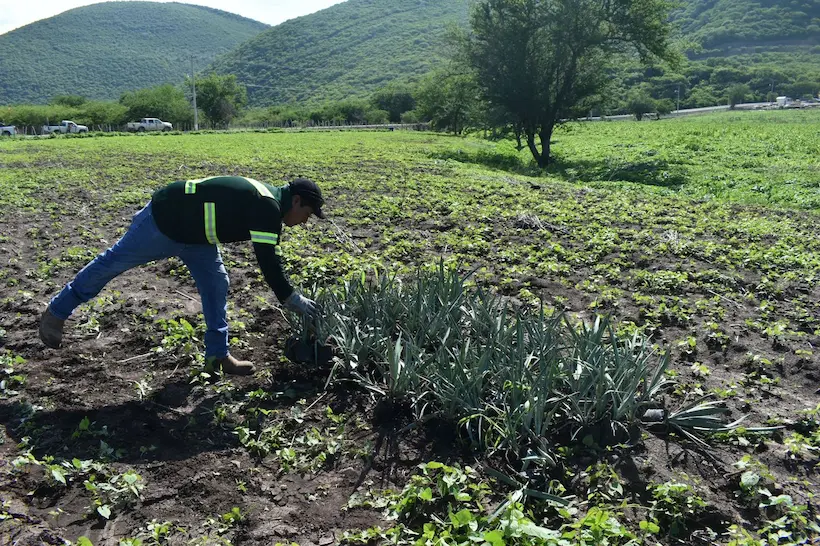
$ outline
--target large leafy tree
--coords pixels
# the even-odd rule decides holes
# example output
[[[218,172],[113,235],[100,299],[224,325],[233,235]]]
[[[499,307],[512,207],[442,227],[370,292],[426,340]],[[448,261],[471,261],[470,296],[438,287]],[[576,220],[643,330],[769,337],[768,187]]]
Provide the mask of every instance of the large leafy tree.
[[[407,89],[393,85],[389,85],[376,91],[371,97],[371,101],[375,108],[386,111],[390,122],[400,122],[402,114],[415,108],[416,102],[411,91]]]
[[[230,122],[248,102],[246,87],[238,82],[236,75],[219,75],[215,73],[211,73],[203,77],[198,77],[196,81],[197,105],[205,114],[212,126],[227,126]],[[190,82],[188,82],[188,88],[190,88]]]
[[[189,123],[193,116],[190,106],[183,91],[170,84],[165,84],[158,86],[124,93],[120,99],[120,104],[126,108],[126,119],[131,121],[146,117],[156,117],[172,123],[176,126],[180,124]]]
[[[615,56],[635,53],[644,61],[676,58],[670,47],[668,21],[669,5],[665,0],[478,0],[470,16],[471,29],[462,42],[466,60],[476,72],[478,83],[486,100],[510,113],[523,129],[528,147],[540,167],[550,163],[550,139],[556,125],[563,119],[585,112],[609,81],[607,69]]]
[[[455,134],[460,134],[468,127],[475,126],[479,116],[480,103],[478,87],[472,74],[455,72],[442,69],[429,74],[419,85],[416,94],[416,109],[419,116],[423,119],[429,120],[436,129],[449,131]]]

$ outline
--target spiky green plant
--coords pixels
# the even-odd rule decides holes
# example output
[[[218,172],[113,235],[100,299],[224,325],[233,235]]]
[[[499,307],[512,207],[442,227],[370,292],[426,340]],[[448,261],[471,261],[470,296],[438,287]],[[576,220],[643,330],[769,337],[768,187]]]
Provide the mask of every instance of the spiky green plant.
[[[363,274],[352,278],[337,290],[326,290],[320,297],[326,314],[321,327],[335,340],[340,356],[328,381],[351,381],[367,389],[376,398],[409,403],[418,419],[435,416],[455,424],[467,440],[484,450],[503,453],[512,460],[552,462],[552,445],[584,437],[600,443],[621,441],[639,425],[648,410],[664,406],[661,396],[672,383],[665,373],[670,361],[667,354],[658,354],[644,337],[621,338],[609,317],[597,317],[591,324],[570,320],[569,316],[516,308],[495,293],[468,286],[470,274],[462,275],[441,263],[435,271],[421,272],[409,283],[389,274],[370,279]],[[713,405],[695,404],[670,413],[663,410],[667,426],[697,436],[738,425],[723,422],[725,411]]]

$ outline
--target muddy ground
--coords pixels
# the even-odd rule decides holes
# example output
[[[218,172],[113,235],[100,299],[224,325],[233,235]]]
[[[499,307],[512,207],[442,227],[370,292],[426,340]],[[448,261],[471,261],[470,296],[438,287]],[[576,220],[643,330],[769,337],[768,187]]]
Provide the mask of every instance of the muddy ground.
[[[6,509],[0,523],[0,545],[61,544],[85,535],[96,545],[116,545],[121,538],[138,536],[152,520],[171,521],[179,528],[168,543],[181,544],[194,540],[228,540],[237,545],[271,545],[278,542],[325,546],[336,542],[344,531],[384,524],[379,510],[343,508],[357,488],[401,487],[417,464],[431,460],[473,462],[448,432],[427,427],[396,437],[391,435],[405,423],[384,421],[366,395],[341,384],[324,391],[328,368],[297,365],[283,357],[284,341],[294,331],[269,294],[263,303],[257,296],[262,286],[246,244],[228,245],[222,250],[231,276],[231,317],[245,324],[234,353],[255,362],[261,371],[254,376],[225,379],[218,389],[193,380],[191,355],[156,351],[164,335],[156,319],[182,317],[197,325],[200,308],[194,283],[178,263],[166,261],[135,269],[114,280],[100,296],[107,298],[77,312],[68,325],[63,349],[45,349],[36,334],[39,317],[50,299],[94,253],[112,244],[144,201],[110,205],[111,193],[66,188],[37,210],[6,210],[0,219],[0,260],[8,272],[0,289],[0,347],[27,360],[16,369],[27,377],[18,394],[0,401],[0,496]],[[219,422],[216,407],[227,399],[236,401],[259,389],[278,394],[267,408],[285,410],[305,399],[305,426],[323,423],[327,406],[362,421],[348,432],[341,454],[313,473],[288,472],[252,455],[240,445],[231,423]],[[623,475],[632,498],[647,503],[646,484],[686,475],[712,505],[691,540],[712,543],[706,527],[721,533],[732,523],[753,524],[761,513],[745,509],[735,500],[738,475],[731,463],[750,451],[748,446],[719,445],[711,456],[649,434],[642,446],[604,455]],[[41,467],[29,465],[22,472],[11,467],[28,437],[38,459],[96,459],[107,448],[113,469],[135,468],[146,484],[141,502],[106,519],[96,514],[81,481],[64,488],[51,486]],[[802,360],[783,347],[784,362],[774,371],[781,384],[744,393],[751,404],[733,409],[750,415],[749,424],[763,424],[771,416],[790,418],[818,402],[814,391],[820,384],[820,365],[816,357]],[[702,388],[737,383],[746,353],[772,351],[771,343],[744,330],[745,319],[756,317],[753,306],[738,302],[727,306],[726,324],[738,325],[727,348],[697,357],[713,369]],[[780,488],[811,507],[817,489],[814,461],[790,457],[781,444],[763,442],[752,450],[772,471]],[[536,293],[572,311],[587,312],[591,295],[547,278],[524,279]],[[211,520],[229,512],[239,506],[244,519],[221,535]],[[379,250],[378,231],[356,230],[358,245]],[[674,365],[689,380],[691,359],[677,351]],[[636,309],[623,301],[620,317],[641,321]],[[681,337],[672,324],[657,335],[660,342]],[[66,262],[64,249],[69,247],[88,249]],[[596,460],[581,454],[575,463],[580,470]],[[87,432],[76,434],[85,417],[92,424]],[[499,222],[492,227],[501,235],[510,227]],[[589,272],[579,269],[571,277],[579,282]],[[816,348],[820,340],[811,336],[805,342]],[[93,213],[98,203],[107,214]],[[646,516],[634,511],[635,521]],[[507,289],[515,295],[519,284]]]

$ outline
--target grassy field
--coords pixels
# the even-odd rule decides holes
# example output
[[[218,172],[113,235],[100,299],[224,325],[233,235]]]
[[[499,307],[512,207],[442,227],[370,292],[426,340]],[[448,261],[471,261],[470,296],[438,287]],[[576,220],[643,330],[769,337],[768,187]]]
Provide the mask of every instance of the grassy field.
[[[351,543],[452,544],[805,544],[820,534],[814,506],[820,436],[820,358],[820,112],[746,112],[652,122],[571,124],[558,130],[553,147],[558,162],[542,174],[510,143],[418,133],[256,133],[124,136],[0,141],[0,420],[0,454],[0,544],[60,544],[86,537],[94,544],[312,544]],[[286,231],[284,248],[292,281],[324,300],[337,354],[329,367],[297,365],[284,356],[285,339],[301,330],[297,320],[282,313],[257,269],[250,244],[227,245],[223,251],[232,282],[230,310],[233,353],[256,361],[261,370],[254,377],[227,379],[206,368],[198,351],[203,328],[195,286],[183,265],[174,259],[126,273],[74,314],[63,350],[47,350],[36,337],[37,319],[52,295],[100,250],[113,243],[155,189],[168,181],[236,173],[277,184],[299,175],[318,179],[327,195],[329,220]],[[548,359],[530,344],[545,331],[555,336],[555,378],[538,397],[534,362]],[[632,396],[646,403],[597,403],[622,394],[615,370],[640,366]],[[590,397],[577,394],[596,354],[603,360]],[[457,391],[447,370],[481,370]],[[653,423],[642,412],[662,407],[666,419]],[[596,315],[612,316],[610,328],[593,326]],[[648,395],[653,370],[664,388]],[[577,350],[594,337],[601,353]],[[743,425],[714,429],[744,416]],[[366,312],[373,305],[402,312]]]

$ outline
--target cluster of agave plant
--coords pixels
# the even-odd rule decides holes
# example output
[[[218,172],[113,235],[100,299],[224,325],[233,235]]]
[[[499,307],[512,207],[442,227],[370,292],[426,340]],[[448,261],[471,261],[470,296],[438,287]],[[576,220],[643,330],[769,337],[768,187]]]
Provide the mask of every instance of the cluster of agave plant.
[[[440,263],[437,269],[420,272],[408,282],[390,274],[356,276],[337,289],[326,290],[316,295],[325,310],[321,321],[305,329],[305,333],[335,344],[334,365],[328,381],[351,381],[370,391],[379,401],[410,409],[417,423],[433,417],[456,425],[462,435],[482,450],[521,460],[552,462],[553,447],[578,440],[602,445],[632,441],[646,428],[662,434],[674,433],[704,446],[703,435],[735,429],[741,421],[726,422],[728,409],[705,397],[671,408],[665,395],[674,385],[666,371],[670,363],[668,354],[659,353],[646,338],[636,336],[626,339],[619,337],[611,319],[599,316],[590,324],[567,315],[517,307],[507,299],[477,286],[465,275]]]

